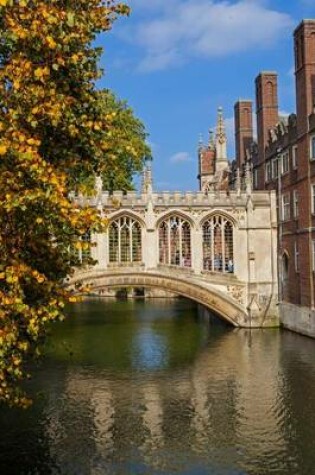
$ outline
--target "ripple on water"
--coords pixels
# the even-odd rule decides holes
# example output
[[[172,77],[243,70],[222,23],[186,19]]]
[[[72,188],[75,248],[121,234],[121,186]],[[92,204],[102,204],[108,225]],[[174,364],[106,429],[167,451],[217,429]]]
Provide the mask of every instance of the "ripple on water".
[[[119,312],[114,303],[92,302],[76,307],[76,317],[55,329],[53,343],[43,364],[35,370],[31,388],[39,396],[30,411],[0,411],[2,434],[0,441],[0,473],[33,474],[37,473],[130,475],[138,474],[229,475],[310,475],[315,465],[315,452],[312,444],[315,439],[315,342],[285,332],[273,331],[237,331],[207,326],[204,320],[198,318],[196,307],[184,301],[119,304]]]

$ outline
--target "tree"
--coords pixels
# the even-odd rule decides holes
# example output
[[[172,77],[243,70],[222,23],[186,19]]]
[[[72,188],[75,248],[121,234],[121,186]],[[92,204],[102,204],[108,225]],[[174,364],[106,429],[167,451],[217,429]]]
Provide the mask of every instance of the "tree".
[[[128,106],[127,102],[117,98],[113,92],[107,89],[98,90],[98,105],[106,117],[107,124],[107,128],[101,131],[103,137],[102,142],[102,153],[97,165],[97,173],[102,176],[103,185],[104,189],[111,191],[116,190],[121,190],[125,191],[134,189],[132,181],[134,174],[142,171],[144,162],[144,157],[151,157],[151,150],[146,141],[147,135],[143,124],[134,114],[132,109]],[[80,181],[81,189],[88,192],[93,182],[93,176],[90,175],[86,177],[82,176]]]
[[[104,149],[103,159],[100,165],[104,188],[108,190],[130,190],[133,188],[132,183],[132,176],[143,169],[143,157],[151,157],[151,151],[145,140],[147,136],[145,129],[141,121],[135,117],[132,110],[125,101],[118,100],[110,90],[101,90],[99,94],[100,105],[107,114],[108,120],[111,126],[108,131],[104,136],[103,151]]]
[[[63,309],[66,302],[74,299],[61,285],[77,263],[75,249],[86,246],[81,237],[89,231],[100,231],[103,225],[95,209],[75,207],[69,198],[69,191],[76,189],[95,173],[105,173],[105,167],[113,164],[115,172],[121,170],[118,162],[121,158],[126,170],[118,184],[124,182],[127,186],[130,173],[141,166],[132,152],[128,157],[125,142],[121,153],[108,157],[109,149],[119,146],[122,132],[116,129],[112,110],[109,114],[100,95],[108,98],[119,111],[121,106],[110,94],[97,91],[95,83],[99,76],[98,61],[100,50],[92,46],[96,35],[109,29],[117,16],[129,13],[128,7],[113,0],[0,0],[0,250],[0,399],[11,404],[25,405],[29,402],[19,388],[18,381],[26,376],[26,364],[30,356],[38,353],[47,323],[63,317]],[[131,115],[128,108],[118,114],[123,122]],[[115,138],[115,146],[110,144],[111,132]]]

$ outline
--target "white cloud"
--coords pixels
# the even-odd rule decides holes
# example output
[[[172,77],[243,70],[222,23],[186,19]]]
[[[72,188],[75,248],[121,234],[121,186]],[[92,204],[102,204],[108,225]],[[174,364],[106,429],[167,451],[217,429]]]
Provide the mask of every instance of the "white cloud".
[[[192,161],[192,158],[191,158],[189,153],[187,152],[179,152],[177,153],[176,153],[170,157],[170,162],[173,163],[177,164],[180,163],[184,163]]]
[[[285,31],[291,30],[293,23],[291,18],[288,14],[269,9],[262,1],[248,0],[229,1],[225,0],[131,0],[130,4],[140,8],[150,4],[153,11],[135,26],[133,31],[128,30],[126,38],[140,46],[144,52],[144,56],[138,68],[143,71],[161,70],[184,62],[195,57],[204,57],[209,58],[223,56],[252,49],[260,49],[268,47],[278,40]]]

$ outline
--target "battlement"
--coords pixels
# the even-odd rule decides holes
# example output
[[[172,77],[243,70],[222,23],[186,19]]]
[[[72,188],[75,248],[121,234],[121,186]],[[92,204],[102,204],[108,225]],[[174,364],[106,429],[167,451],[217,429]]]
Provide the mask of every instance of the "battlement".
[[[154,193],[150,194],[144,193],[138,193],[134,191],[129,191],[125,193],[121,191],[115,191],[111,193],[104,191],[93,197],[75,196],[73,200],[81,206],[88,206],[107,208],[119,207],[123,208],[138,207],[146,207],[150,201],[153,207],[166,206],[173,208],[180,208],[184,206],[199,207],[203,206],[216,208],[230,206],[246,206],[249,195],[254,205],[269,204],[271,199],[269,191],[251,191],[250,194],[245,190],[237,191],[212,191],[205,194],[204,192],[179,192],[181,191]]]

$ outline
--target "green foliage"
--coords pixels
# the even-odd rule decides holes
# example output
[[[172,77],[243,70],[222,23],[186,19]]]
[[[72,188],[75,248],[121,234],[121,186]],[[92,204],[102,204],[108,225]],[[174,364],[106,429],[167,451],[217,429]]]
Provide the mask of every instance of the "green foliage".
[[[94,85],[100,75],[98,60],[100,51],[92,46],[96,35],[109,29],[117,16],[128,13],[128,8],[114,0],[0,0],[0,103],[2,113],[0,119],[0,362],[0,399],[10,404],[28,405],[28,401],[18,388],[18,381],[26,375],[25,364],[31,355],[37,354],[48,322],[63,318],[64,302],[76,300],[63,289],[63,281],[78,263],[77,249],[85,250],[88,244],[81,239],[88,232],[102,230],[103,223],[96,210],[76,207],[69,198],[69,191],[86,188],[87,178],[100,171],[106,176],[108,166],[117,176],[115,184],[129,186],[132,172],[141,169],[141,157],[146,147],[143,142],[145,136],[142,125],[132,115],[131,111],[107,92],[99,92]],[[107,110],[109,104],[115,110]]]

